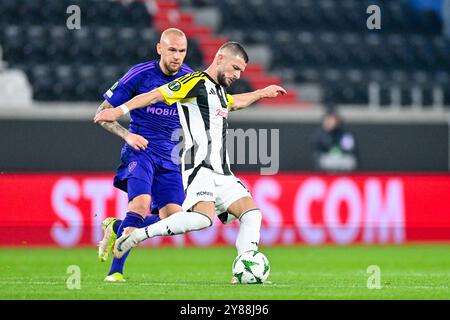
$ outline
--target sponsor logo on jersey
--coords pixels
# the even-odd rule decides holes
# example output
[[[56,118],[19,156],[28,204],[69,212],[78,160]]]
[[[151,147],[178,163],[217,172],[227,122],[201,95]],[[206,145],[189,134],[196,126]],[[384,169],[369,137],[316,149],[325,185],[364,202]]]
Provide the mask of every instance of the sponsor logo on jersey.
[[[169,108],[153,107],[147,107],[146,111],[148,113],[165,116],[178,116],[178,114],[177,109],[173,108]]]
[[[228,109],[220,108],[221,109],[216,109],[215,116],[220,116],[227,119],[228,117]]]
[[[197,192],[196,195],[197,196],[204,196],[204,195],[213,197],[214,196],[212,192],[206,191],[199,191],[201,192]]]

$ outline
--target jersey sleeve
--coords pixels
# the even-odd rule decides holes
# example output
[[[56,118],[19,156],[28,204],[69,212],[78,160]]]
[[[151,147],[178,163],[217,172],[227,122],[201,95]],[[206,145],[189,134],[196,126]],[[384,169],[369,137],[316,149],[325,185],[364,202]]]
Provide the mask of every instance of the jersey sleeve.
[[[199,87],[204,81],[204,77],[199,73],[191,73],[177,79],[156,89],[163,95],[165,104],[171,105],[174,103],[185,100],[188,100],[197,96],[199,92]]]
[[[234,97],[232,95],[228,94],[226,94],[226,96],[227,108],[231,108],[229,107],[233,106],[234,102]]]
[[[103,97],[114,107],[116,107],[128,101],[133,98],[136,94],[136,89],[141,78],[140,73],[135,72],[134,68],[131,68],[125,75],[110,88],[104,93]]]

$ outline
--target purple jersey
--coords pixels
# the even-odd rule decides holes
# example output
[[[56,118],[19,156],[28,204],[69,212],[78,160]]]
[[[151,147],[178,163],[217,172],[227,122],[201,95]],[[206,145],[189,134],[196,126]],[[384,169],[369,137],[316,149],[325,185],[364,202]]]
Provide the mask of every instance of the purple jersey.
[[[171,160],[171,152],[179,141],[172,141],[172,135],[174,131],[180,127],[176,104],[169,106],[161,102],[150,106],[130,111],[131,119],[129,129],[130,132],[141,135],[149,141],[149,147],[145,150],[155,153],[167,160]],[[163,73],[159,65],[159,60],[153,60],[148,62],[139,64],[134,66],[117,82],[104,94],[104,98],[113,106],[116,107],[126,102],[135,96],[150,91],[174,80],[186,74],[193,72],[191,68],[184,64],[176,75],[170,76]]]

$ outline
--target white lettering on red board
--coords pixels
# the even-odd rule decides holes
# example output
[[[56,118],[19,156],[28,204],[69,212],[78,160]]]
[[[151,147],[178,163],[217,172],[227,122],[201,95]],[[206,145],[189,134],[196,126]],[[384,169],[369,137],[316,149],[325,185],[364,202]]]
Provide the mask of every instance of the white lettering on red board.
[[[264,177],[256,181],[252,189],[255,201],[263,214],[263,224],[261,228],[261,236],[260,245],[271,245],[276,243],[282,230],[283,223],[283,219],[281,211],[273,202],[279,200],[282,195],[282,186],[273,178]]]
[[[371,178],[365,181],[363,190],[361,190],[354,181],[348,178],[338,178],[327,186],[323,178],[307,178],[299,188],[294,203],[294,217],[298,232],[307,244],[324,244],[329,236],[332,243],[343,244],[353,243],[361,232],[364,243],[385,243],[390,240],[395,243],[405,242],[405,215],[403,186],[400,179],[390,178],[383,184],[387,185],[383,194],[382,189],[381,179]],[[311,208],[314,201],[323,204],[323,223],[313,223],[311,216],[312,212]],[[346,203],[348,216],[345,222],[341,221],[339,215],[339,207],[339,206]]]
[[[63,247],[70,247],[77,244],[82,237],[83,225],[82,212],[72,203],[77,201],[81,198],[80,189],[77,182],[71,178],[62,178],[56,182],[56,183],[52,190],[51,199],[53,210],[62,221],[56,221],[51,228],[51,236],[57,244]]]
[[[383,179],[375,178],[367,178],[359,184],[350,177],[338,177],[330,181],[320,177],[310,177],[300,181],[296,191],[293,199],[284,198],[285,190],[283,184],[274,177],[262,177],[253,183],[252,192],[253,198],[263,214],[263,224],[261,230],[261,245],[286,244],[303,241],[308,244],[319,245],[327,242],[345,245],[361,241],[368,244],[375,243],[401,243],[405,241],[405,206],[403,182],[398,178]],[[68,247],[79,244],[86,226],[92,226],[91,243],[96,244],[102,238],[101,222],[107,215],[123,217],[127,207],[127,197],[125,193],[114,188],[109,178],[85,178],[80,182],[70,177],[63,177],[55,183],[51,195],[51,203],[58,220],[52,224],[51,235],[57,245]],[[239,228],[239,223],[235,221],[232,225],[222,226],[216,218],[213,227],[204,230],[189,233],[188,237],[194,245],[205,246],[215,244],[221,235],[227,244],[234,245]],[[83,214],[77,204],[81,199],[90,201],[90,212]],[[277,204],[283,201],[292,202],[292,212],[283,212]],[[170,238],[175,245],[181,246],[185,245],[185,235]],[[157,237],[146,242],[145,245],[159,245],[162,239]],[[114,212],[107,212],[107,201],[115,201]],[[294,222],[294,226],[288,225],[284,218]],[[342,207],[345,207],[345,219],[342,218]],[[84,221],[84,217],[88,217],[88,221]]]
[[[350,244],[355,240],[361,230],[362,210],[362,198],[357,186],[353,181],[347,178],[339,178],[332,182],[328,190],[327,197],[324,206],[323,213],[325,225],[327,226],[328,232],[332,242],[339,244]],[[348,214],[346,222],[341,221],[339,207],[343,203],[347,204],[347,212]]]
[[[77,245],[81,239],[86,225],[92,226],[91,233],[92,244],[96,244],[103,238],[103,232],[100,224],[107,214],[106,202],[112,199],[116,199],[116,204],[117,208],[126,208],[127,199],[125,194],[119,191],[115,191],[110,179],[100,178],[92,178],[84,179],[81,184],[76,180],[68,176],[57,181],[52,190],[51,199],[52,207],[59,220],[54,223],[51,230],[51,235],[54,241],[59,245],[65,247],[69,247]],[[87,214],[89,221],[84,221],[81,209],[77,207],[77,203],[81,200],[89,200],[91,204],[90,210]]]
[[[374,243],[378,240],[379,243],[388,243],[390,238],[394,243],[401,243],[405,241],[405,206],[403,185],[400,179],[390,179],[386,184],[385,192],[383,198],[382,183],[377,179],[371,178],[366,181],[365,186],[365,217],[366,223],[363,235],[363,241],[366,243]]]
[[[92,219],[92,238],[94,243],[98,243],[103,237],[103,232],[101,223],[106,217],[106,202],[111,199],[114,195],[114,188],[112,184],[110,179],[85,179],[82,187],[84,198],[91,200],[91,211],[89,215]]]

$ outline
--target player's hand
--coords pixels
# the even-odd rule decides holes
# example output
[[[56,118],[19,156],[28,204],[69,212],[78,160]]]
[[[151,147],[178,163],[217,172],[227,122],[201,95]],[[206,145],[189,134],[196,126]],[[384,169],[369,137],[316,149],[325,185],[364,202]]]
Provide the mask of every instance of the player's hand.
[[[287,91],[283,88],[280,86],[275,85],[271,85],[260,90],[263,98],[274,98],[281,94],[282,95],[288,94],[287,93]]]
[[[129,132],[125,137],[125,139],[126,143],[136,150],[144,150],[147,148],[148,144],[148,140],[141,136],[136,134],[132,133]]]
[[[120,108],[109,108],[104,110],[103,110],[97,114],[96,114],[94,118],[94,122],[96,123],[100,121],[105,121],[110,122],[115,121],[121,117],[124,113],[123,112]]]

